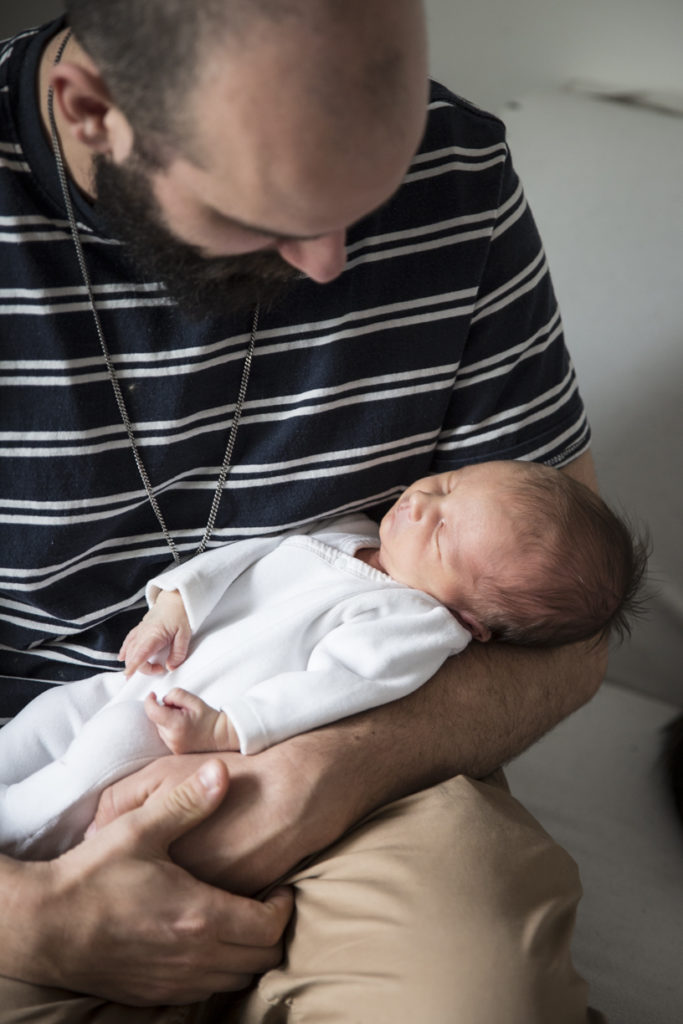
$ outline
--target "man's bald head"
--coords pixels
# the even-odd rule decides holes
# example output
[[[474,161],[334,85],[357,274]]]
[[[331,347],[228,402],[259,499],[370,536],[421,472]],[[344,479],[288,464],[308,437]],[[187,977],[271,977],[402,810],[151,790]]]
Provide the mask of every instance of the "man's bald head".
[[[65,129],[94,159],[94,192],[113,232],[128,243],[145,272],[165,281],[177,298],[189,288],[209,302],[197,283],[211,275],[211,291],[219,297],[226,271],[244,273],[247,259],[258,258],[257,295],[266,272],[299,271],[321,285],[337,278],[344,270],[346,229],[385,202],[400,187],[424,131],[428,85],[423,11],[417,0],[177,0],[66,0],[75,40],[51,76]],[[139,204],[132,222],[128,211]]]
[[[421,0],[283,0],[127,0],[66,0],[67,15],[75,36],[99,69],[113,100],[129,121],[143,149],[160,157],[166,149],[185,150],[193,146],[192,131],[197,106],[190,100],[209,69],[231,62],[266,65],[276,50],[282,55],[279,93],[292,96],[292,103],[304,100],[330,120],[351,120],[361,106],[372,115],[376,125],[390,124],[390,110],[399,107],[414,89],[421,69],[426,75],[423,13]]]

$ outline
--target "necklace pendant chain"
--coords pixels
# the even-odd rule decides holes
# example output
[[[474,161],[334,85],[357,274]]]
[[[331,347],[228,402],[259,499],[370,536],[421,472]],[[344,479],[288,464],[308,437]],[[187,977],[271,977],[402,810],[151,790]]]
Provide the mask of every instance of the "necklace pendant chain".
[[[54,93],[51,86],[48,92],[48,116],[50,125],[52,146],[71,234],[95,327],[120,416],[130,444],[134,460],[150,504],[176,564],[180,564],[181,560],[176,544],[168,529],[155,492],[148,475],[125,403],[115,367],[108,348],[94,297],[92,285],[76,220],[54,114]],[[213,532],[224,487],[231,466],[237,433],[243,410],[252,365],[256,335],[258,330],[260,308],[257,303],[254,310],[251,332],[243,365],[239,388],[226,448],[204,533],[198,547],[189,558],[194,557],[205,550]],[[60,44],[54,63],[59,64],[71,35],[70,30]]]

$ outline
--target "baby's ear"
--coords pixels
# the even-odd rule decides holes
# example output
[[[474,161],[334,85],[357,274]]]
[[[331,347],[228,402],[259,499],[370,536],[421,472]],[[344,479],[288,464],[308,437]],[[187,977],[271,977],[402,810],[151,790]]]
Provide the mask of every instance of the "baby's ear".
[[[490,628],[483,623],[477,616],[468,611],[459,611],[451,608],[452,613],[456,618],[472,635],[474,639],[480,642],[487,642],[491,639],[492,635]]]

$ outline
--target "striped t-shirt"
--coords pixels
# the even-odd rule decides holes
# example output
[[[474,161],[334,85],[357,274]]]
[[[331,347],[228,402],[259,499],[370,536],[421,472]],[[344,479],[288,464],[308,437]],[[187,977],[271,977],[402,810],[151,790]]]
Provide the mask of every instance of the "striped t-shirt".
[[[434,84],[425,139],[395,197],[348,232],[348,265],[339,279],[322,287],[302,277],[279,304],[262,312],[248,392],[212,544],[273,532],[360,508],[376,513],[418,476],[490,458],[522,458],[562,466],[587,448],[589,432],[567,352],[543,249],[510,159],[502,123]],[[117,665],[114,657],[125,634],[140,614],[145,583],[172,559],[142,486],[106,372],[68,226],[50,149],[39,122],[36,71],[40,52],[61,22],[11,40],[0,51],[0,605],[0,714],[10,714],[48,683],[80,678]],[[140,448],[170,531],[182,555],[192,554],[203,535],[230,426],[251,325],[251,314],[199,322],[185,321],[157,283],[141,282],[123,247],[107,235],[92,208],[74,191],[75,207],[98,308]]]

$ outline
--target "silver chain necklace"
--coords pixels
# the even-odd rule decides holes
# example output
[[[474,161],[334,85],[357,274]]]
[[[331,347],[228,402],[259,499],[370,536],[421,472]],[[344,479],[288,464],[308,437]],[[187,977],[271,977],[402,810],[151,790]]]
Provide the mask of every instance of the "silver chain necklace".
[[[168,529],[141,455],[123,397],[118,378],[106,341],[94,298],[91,281],[76,220],[54,115],[54,92],[51,85],[48,91],[48,111],[52,146],[62,193],[76,253],[100,345],[120,416],[127,434],[137,468],[151,506],[176,564],[181,561],[176,545]],[[251,333],[243,366],[238,394],[225,452],[207,522],[201,542],[191,557],[201,554],[206,548],[213,531],[226,479],[230,469],[238,428],[242,413],[253,359],[255,340],[258,328],[260,308],[257,304],[254,310]],[[69,31],[61,43],[54,62],[57,66],[71,35]]]

